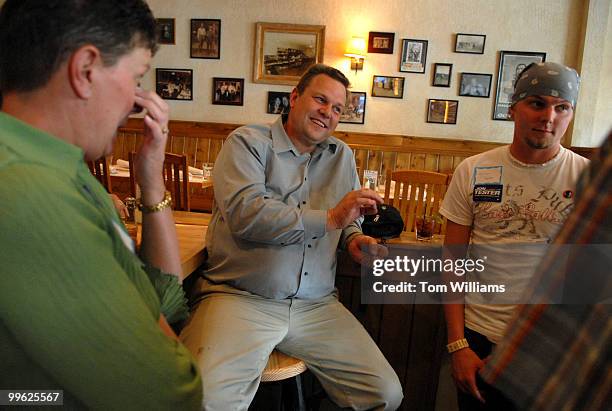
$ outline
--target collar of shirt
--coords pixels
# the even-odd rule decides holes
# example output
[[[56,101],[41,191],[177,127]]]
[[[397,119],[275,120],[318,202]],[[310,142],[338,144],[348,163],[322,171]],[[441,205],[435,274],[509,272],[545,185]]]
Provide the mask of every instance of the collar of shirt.
[[[287,118],[287,115],[282,115],[271,125],[272,143],[273,151],[278,154],[283,152],[290,151],[297,156],[301,155],[287,134],[283,125]],[[333,141],[329,141],[334,137],[331,137],[323,142],[318,144],[316,149],[311,155],[315,155],[327,149],[332,153],[336,153],[337,144]]]
[[[83,162],[83,153],[82,149],[17,119],[5,113],[0,112],[0,132],[2,135],[2,143],[8,146],[19,155],[23,156],[52,168],[61,170],[72,175],[75,174],[79,163]]]

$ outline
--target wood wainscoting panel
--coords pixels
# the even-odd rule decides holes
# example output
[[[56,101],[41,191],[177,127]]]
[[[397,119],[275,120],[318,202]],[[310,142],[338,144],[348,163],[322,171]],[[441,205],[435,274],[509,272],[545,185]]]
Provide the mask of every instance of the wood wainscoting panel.
[[[360,181],[363,181],[363,170],[376,170],[379,174],[379,183],[383,183],[388,172],[398,169],[417,169],[451,174],[461,161],[468,157],[504,145],[500,143],[479,141],[407,136],[398,135],[336,131],[333,135],[349,145],[354,153]],[[240,125],[224,123],[179,121],[169,121],[169,137],[166,151],[186,155],[189,166],[201,168],[203,162],[214,162],[227,136]],[[142,140],[143,128],[143,119],[128,119],[127,124],[119,130],[113,153],[115,163],[118,158],[127,160],[129,151],[135,151]],[[212,206],[212,188],[203,190],[192,187],[192,209],[210,211]],[[595,149],[589,148],[571,148],[585,157],[590,157]],[[122,199],[127,195],[118,187],[116,192]]]

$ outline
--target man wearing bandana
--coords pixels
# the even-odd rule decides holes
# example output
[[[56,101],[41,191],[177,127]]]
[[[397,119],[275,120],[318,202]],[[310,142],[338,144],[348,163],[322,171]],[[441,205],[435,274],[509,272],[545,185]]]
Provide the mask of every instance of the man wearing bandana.
[[[440,211],[448,220],[445,243],[447,256],[462,258],[456,248],[470,244],[469,258],[485,260],[485,270],[466,281],[476,280],[481,284],[504,284],[507,292],[496,300],[474,292],[467,292],[461,302],[445,305],[448,342],[447,348],[451,356],[453,377],[458,388],[458,403],[461,410],[494,410],[512,409],[511,403],[479,379],[477,373],[484,365],[484,360],[500,340],[517,304],[523,301],[511,296],[520,296],[543,254],[545,245],[550,242],[572,209],[574,188],[580,174],[588,164],[588,160],[561,146],[561,141],[573,116],[579,85],[579,77],[575,70],[560,64],[547,62],[530,65],[518,76],[509,113],[514,122],[514,133],[512,143],[466,159],[456,169]]]

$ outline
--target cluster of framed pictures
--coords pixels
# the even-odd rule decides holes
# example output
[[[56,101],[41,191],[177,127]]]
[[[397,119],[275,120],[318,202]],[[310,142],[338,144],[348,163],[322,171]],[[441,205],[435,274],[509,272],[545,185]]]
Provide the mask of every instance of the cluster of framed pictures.
[[[323,62],[325,26],[258,22],[256,26],[253,81],[259,83],[294,85],[310,65]],[[508,113],[514,83],[519,73],[530,64],[545,61],[546,52],[501,51],[493,113],[493,120],[509,120]],[[196,59],[220,59],[221,33],[221,19],[190,19],[190,57]],[[172,100],[193,100],[193,71],[189,69],[157,68],[156,73],[156,91],[162,98]],[[424,74],[426,70],[428,40],[402,39],[399,66],[399,72]],[[242,106],[244,102],[244,79],[214,77],[212,88],[212,104]],[[484,73],[462,72],[459,79],[458,96],[490,98],[492,85],[492,74]],[[458,107],[458,100],[428,99],[427,123],[456,124]],[[402,99],[404,95],[405,77],[374,75],[372,85],[371,96]],[[366,92],[354,91],[351,95],[340,119],[342,123],[364,124],[366,99]],[[454,49],[455,53],[484,54],[487,35],[463,33],[456,33]],[[370,32],[368,40],[368,53],[394,54],[395,33]],[[176,44],[175,18],[158,18],[155,22],[159,44]],[[290,92],[268,91],[267,112],[271,114],[288,114]],[[435,87],[451,87],[453,63],[434,63],[431,85]]]

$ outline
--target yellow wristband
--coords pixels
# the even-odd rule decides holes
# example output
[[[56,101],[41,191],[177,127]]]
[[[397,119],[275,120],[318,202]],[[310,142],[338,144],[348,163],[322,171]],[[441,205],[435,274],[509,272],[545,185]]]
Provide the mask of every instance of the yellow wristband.
[[[166,208],[171,206],[172,200],[171,194],[168,190],[165,193],[164,199],[160,202],[156,204],[149,206],[143,205],[140,200],[139,200],[137,205],[138,209],[145,213],[152,213],[160,211]]]
[[[460,350],[464,348],[468,348],[469,346],[468,341],[464,338],[452,342],[448,344],[447,345],[446,347],[448,351],[448,353],[452,353]]]

